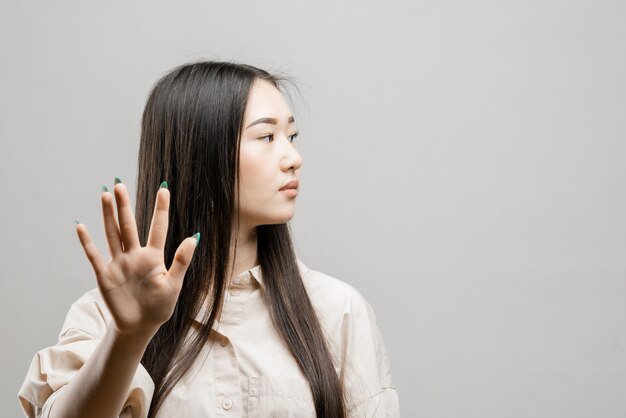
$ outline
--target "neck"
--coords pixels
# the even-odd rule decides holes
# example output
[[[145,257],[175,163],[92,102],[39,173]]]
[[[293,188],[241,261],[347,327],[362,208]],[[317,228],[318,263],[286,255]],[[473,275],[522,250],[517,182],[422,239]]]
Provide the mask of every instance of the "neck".
[[[237,238],[237,251],[236,260],[232,261],[232,254],[229,265],[232,268],[230,277],[235,277],[245,271],[259,264],[257,245],[257,234],[256,227],[242,227],[238,229]]]

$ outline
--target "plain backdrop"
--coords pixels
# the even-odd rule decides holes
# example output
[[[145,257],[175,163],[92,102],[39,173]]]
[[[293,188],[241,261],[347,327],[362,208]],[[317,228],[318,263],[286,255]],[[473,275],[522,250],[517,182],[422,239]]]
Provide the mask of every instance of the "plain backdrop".
[[[301,187],[292,224],[298,256],[310,267],[350,283],[372,304],[390,357],[403,417],[445,418],[560,417],[625,417],[626,405],[626,3],[617,0],[559,1],[277,1],[107,1],[2,1],[0,8],[0,169],[2,184],[0,223],[1,362],[0,415],[20,417],[17,394],[35,351],[54,344],[70,304],[97,282],[73,228],[75,218],[88,226],[101,252],[107,254],[101,218],[100,187],[120,176],[134,196],[141,113],[151,86],[164,72],[182,63],[203,58],[240,61],[294,77],[299,88],[293,108],[301,132],[297,145],[302,155]]]

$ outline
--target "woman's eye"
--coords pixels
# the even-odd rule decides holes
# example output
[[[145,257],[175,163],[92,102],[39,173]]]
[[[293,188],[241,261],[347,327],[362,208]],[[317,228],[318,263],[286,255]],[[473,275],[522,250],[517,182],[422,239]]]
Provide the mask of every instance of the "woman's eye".
[[[299,131],[289,136],[289,138],[291,138],[290,142],[293,142],[298,135],[299,135]],[[273,140],[273,134],[269,134],[263,137],[259,138],[260,139],[264,140],[266,138],[271,138],[269,139]]]
[[[292,139],[291,141],[292,143],[299,134],[299,131],[298,131],[289,137],[293,138]]]

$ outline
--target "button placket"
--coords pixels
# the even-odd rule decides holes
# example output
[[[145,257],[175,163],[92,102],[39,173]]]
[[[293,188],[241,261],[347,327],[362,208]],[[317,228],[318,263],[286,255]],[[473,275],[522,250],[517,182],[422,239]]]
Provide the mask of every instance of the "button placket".
[[[241,397],[241,392],[239,370],[236,352],[229,338],[225,334],[218,335],[218,343],[225,348],[213,351],[214,355],[213,363],[215,380],[215,389],[217,397],[217,407],[222,414],[218,412],[216,416],[224,417],[229,416],[240,416],[242,413],[242,407],[238,401]]]

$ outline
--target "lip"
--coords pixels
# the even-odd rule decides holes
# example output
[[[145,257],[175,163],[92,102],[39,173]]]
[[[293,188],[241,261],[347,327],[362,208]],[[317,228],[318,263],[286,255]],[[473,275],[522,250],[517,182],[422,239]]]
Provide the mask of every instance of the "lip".
[[[282,191],[290,189],[298,189],[298,184],[299,184],[298,180],[292,180],[283,186],[279,191]]]
[[[290,197],[294,197],[297,196],[298,192],[298,189],[290,188],[292,189],[287,188],[289,189],[284,189],[280,191],[280,192],[286,196]]]

